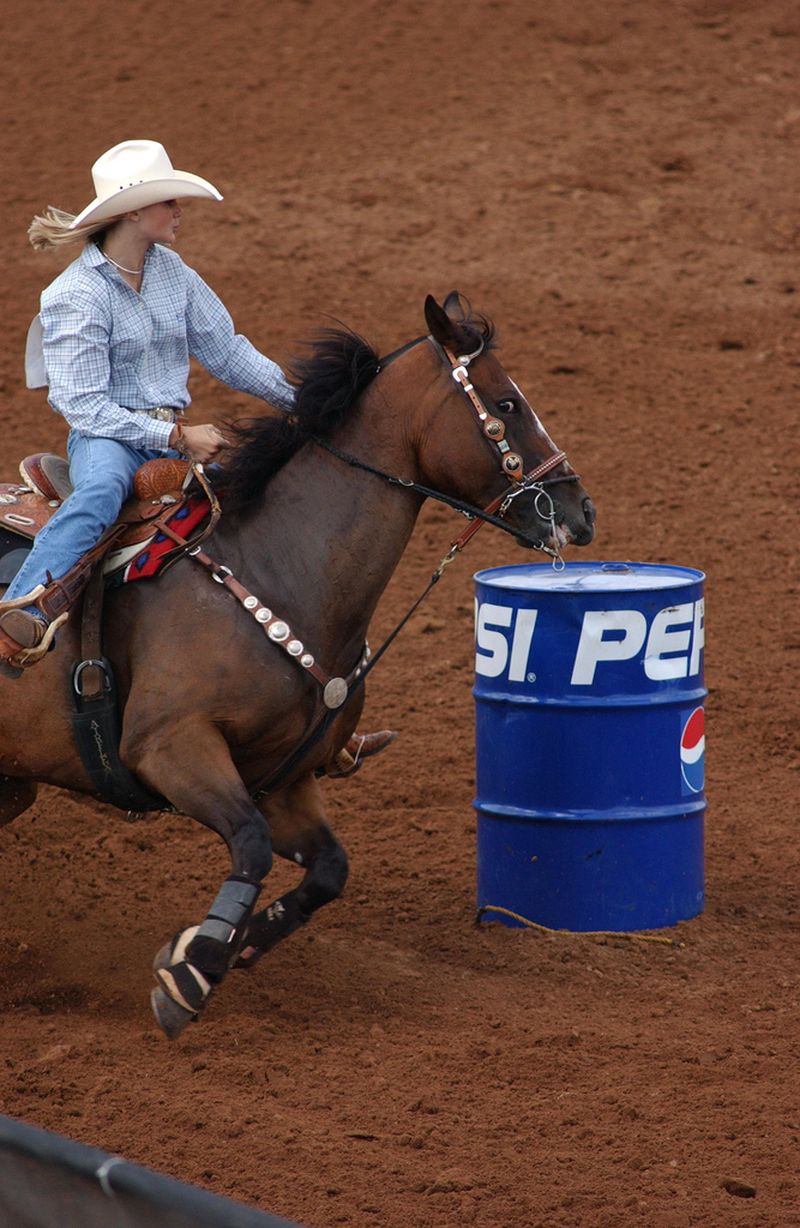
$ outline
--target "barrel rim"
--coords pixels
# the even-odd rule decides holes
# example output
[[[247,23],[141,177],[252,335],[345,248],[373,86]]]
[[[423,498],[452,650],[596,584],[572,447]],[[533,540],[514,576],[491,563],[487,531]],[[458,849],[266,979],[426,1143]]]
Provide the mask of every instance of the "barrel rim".
[[[685,578],[686,584],[703,584],[707,574],[698,569],[676,564],[651,563],[629,560],[603,560],[593,561],[573,560],[565,563],[562,569],[554,572],[550,563],[509,564],[478,570],[473,577],[474,582],[504,591],[523,592],[563,593],[575,596],[587,596],[603,593],[622,593],[666,591],[678,585],[654,585],[650,588],[632,589],[614,582],[614,578],[632,572],[668,575]],[[608,569],[609,583],[605,586],[595,587],[577,595],[573,588],[559,587],[559,579],[577,571],[601,575],[604,569]],[[521,575],[524,571],[533,579],[546,576],[549,583],[538,585],[532,583],[517,587],[502,584],[502,577]]]

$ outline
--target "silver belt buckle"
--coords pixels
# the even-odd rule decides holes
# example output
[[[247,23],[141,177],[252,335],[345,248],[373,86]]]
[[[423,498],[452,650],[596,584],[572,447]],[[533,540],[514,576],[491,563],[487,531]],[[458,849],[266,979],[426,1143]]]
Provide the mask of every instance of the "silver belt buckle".
[[[150,411],[151,416],[159,420],[166,421],[174,421],[174,415],[175,411],[171,408],[159,406]]]

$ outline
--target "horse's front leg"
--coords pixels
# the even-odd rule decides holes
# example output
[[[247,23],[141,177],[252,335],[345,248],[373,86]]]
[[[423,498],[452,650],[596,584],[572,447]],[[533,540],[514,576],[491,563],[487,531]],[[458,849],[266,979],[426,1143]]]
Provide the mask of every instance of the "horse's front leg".
[[[272,852],[269,828],[262,812],[255,806],[232,761],[226,741],[215,728],[170,730],[127,749],[126,762],[151,786],[166,796],[178,810],[192,817],[222,836],[231,855],[231,870],[201,923],[181,932],[157,954],[153,969],[159,985],[152,992],[152,1006],[158,1022],[170,1040],[178,1036],[188,1022],[197,1017],[237,956],[263,879],[271,868]],[[188,764],[185,747],[192,747]]]
[[[304,924],[316,910],[338,897],[344,889],[348,873],[346,853],[325,820],[319,784],[313,776],[308,776],[278,795],[262,800],[261,808],[271,830],[275,853],[305,869],[305,874],[299,885],[250,917],[235,966],[250,968],[269,950]]]

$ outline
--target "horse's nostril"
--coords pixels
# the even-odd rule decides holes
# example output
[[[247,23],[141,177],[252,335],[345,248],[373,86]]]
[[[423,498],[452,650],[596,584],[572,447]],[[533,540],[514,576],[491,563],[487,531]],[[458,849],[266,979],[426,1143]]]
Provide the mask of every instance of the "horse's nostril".
[[[587,496],[583,501],[583,509],[586,522],[590,527],[594,525],[596,518],[596,510],[591,498]]]

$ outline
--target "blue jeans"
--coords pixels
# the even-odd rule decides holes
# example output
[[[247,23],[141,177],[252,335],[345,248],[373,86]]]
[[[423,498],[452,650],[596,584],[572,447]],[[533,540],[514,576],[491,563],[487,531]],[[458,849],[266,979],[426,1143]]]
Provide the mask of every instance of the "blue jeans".
[[[74,490],[37,536],[33,548],[3,596],[4,600],[19,598],[40,584],[47,585],[48,575],[54,579],[62,578],[98,540],[104,531],[117,520],[123,503],[131,492],[135,472],[145,461],[166,455],[163,451],[138,449],[109,438],[83,436],[71,430],[68,441],[67,451]],[[27,607],[34,613],[40,613],[34,607]]]

